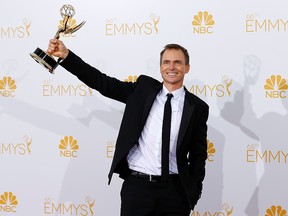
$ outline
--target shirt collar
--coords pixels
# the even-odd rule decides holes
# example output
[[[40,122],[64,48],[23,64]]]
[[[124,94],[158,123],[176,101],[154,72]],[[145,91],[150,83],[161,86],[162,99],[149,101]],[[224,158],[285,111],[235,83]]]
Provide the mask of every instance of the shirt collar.
[[[180,88],[174,91],[170,92],[169,92],[167,88],[163,85],[162,92],[161,94],[164,96],[165,96],[169,93],[172,93],[173,94],[173,98],[177,98],[178,97],[184,93],[184,86],[183,86]]]

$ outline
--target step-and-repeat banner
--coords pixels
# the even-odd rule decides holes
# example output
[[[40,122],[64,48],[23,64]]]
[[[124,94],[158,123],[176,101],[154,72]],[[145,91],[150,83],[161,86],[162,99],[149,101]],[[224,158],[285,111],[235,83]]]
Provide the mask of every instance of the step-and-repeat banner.
[[[85,20],[85,25],[77,31],[59,35],[66,46],[86,61],[109,75],[128,82],[135,82],[139,74],[146,74],[161,80],[159,69],[159,53],[167,43],[179,43],[189,50],[192,68],[185,78],[185,85],[187,89],[207,102],[210,106],[209,128],[207,142],[208,149],[207,170],[202,196],[191,216],[286,216],[288,210],[287,163],[288,157],[287,128],[288,116],[287,84],[288,72],[288,45],[287,40],[288,30],[287,1],[239,1],[195,1],[187,0],[133,1],[129,0],[115,1],[62,0],[58,1],[10,0],[0,6],[0,162],[1,166],[0,183],[0,215],[27,216],[73,215],[78,216],[119,215],[121,179],[115,174],[108,187],[108,173],[115,149],[115,142],[125,105],[104,97],[80,81],[60,66],[51,74],[29,56],[38,48],[47,50],[48,42],[65,23],[59,11],[64,4],[72,4],[77,12],[66,24],[72,29]]]

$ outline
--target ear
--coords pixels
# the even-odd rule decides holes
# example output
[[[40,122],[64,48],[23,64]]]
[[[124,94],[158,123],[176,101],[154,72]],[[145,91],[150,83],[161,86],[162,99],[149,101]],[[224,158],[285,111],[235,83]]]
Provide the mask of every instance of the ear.
[[[190,65],[189,64],[185,66],[185,73],[187,74],[188,73],[190,69]]]

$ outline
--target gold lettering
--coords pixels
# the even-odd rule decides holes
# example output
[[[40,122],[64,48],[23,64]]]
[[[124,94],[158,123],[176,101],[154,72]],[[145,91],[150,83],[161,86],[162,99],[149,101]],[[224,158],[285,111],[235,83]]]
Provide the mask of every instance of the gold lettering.
[[[254,32],[253,28],[250,29],[250,27],[253,27],[252,23],[253,24],[252,22],[255,20],[246,20],[246,32]]]
[[[145,22],[145,31],[144,31],[146,35],[148,35],[152,34],[153,30],[153,28],[152,23],[147,22],[146,24]]]
[[[288,162],[287,161],[287,159],[288,153],[285,154],[282,150],[281,152],[284,157],[284,163]]]
[[[9,146],[8,144],[6,148],[4,144],[2,144],[2,154],[9,151],[9,154],[11,154],[11,148],[9,143]]]
[[[76,211],[76,215],[78,215],[78,209],[80,208],[81,210],[81,206],[79,205],[77,206],[73,205],[73,207],[74,207]],[[81,215],[83,215],[82,213]]]
[[[26,152],[26,145],[22,143],[20,145],[19,143],[19,148],[18,152],[20,155],[24,155]]]
[[[285,23],[281,18],[280,20],[281,22],[284,26],[284,31],[288,31],[287,30],[288,19]]]
[[[60,210],[61,213],[61,206],[62,205],[58,204],[58,207],[54,205],[56,204],[52,203],[52,214],[54,214],[54,212],[58,212]]]
[[[114,35],[111,33],[112,29],[112,24],[106,24],[106,35],[110,36]]]
[[[254,157],[255,155],[254,154],[255,150],[247,150],[246,153],[246,161],[249,162],[255,162],[255,160],[250,159],[250,157]]]
[[[44,202],[44,214],[52,214],[51,209],[51,203],[48,203]]]
[[[140,31],[139,32],[140,36],[142,33],[142,29],[143,25],[145,25],[143,22],[141,26],[137,23],[136,23],[138,28],[139,28]]]
[[[14,90],[10,90],[12,91],[8,91],[10,92],[10,96],[13,97],[15,97],[15,91]]]
[[[198,95],[198,91],[199,91],[201,95],[204,91],[205,94],[204,94],[206,98],[207,94],[205,93],[207,93],[206,89],[206,85],[203,86],[202,90],[200,89],[198,85],[196,85],[196,95]]]
[[[86,94],[87,90],[86,89],[87,86],[82,84],[82,85],[79,86],[79,91],[80,89],[79,95],[82,96],[86,96],[87,92]]]
[[[266,91],[266,98],[273,98],[273,94],[272,91]]]
[[[267,151],[264,152],[262,156],[261,157],[261,153],[257,150],[256,151],[256,162],[258,162],[258,155],[260,159],[260,160],[264,158],[266,159],[264,160],[267,164]]]
[[[210,95],[212,98],[213,94],[213,90],[214,90],[216,86],[215,84],[212,88],[212,90],[209,85],[206,86],[208,87],[210,91]]]
[[[48,89],[49,85],[45,84],[43,86],[43,96],[52,96],[47,93],[48,91]]]
[[[280,91],[279,94],[281,98],[286,98],[286,92],[284,91]]]
[[[209,154],[207,158],[207,159],[209,162],[213,162],[214,160],[213,156],[215,156],[213,154]]]
[[[107,146],[106,149],[107,147],[106,156],[108,158],[113,158],[115,147],[113,146]]]
[[[135,25],[134,23],[130,29],[128,24],[125,24],[125,33],[126,35],[131,32],[132,32],[132,30],[135,35]],[[137,25],[138,27],[138,24]]]
[[[267,30],[266,20],[263,21],[262,25],[256,20],[255,19],[256,31],[257,33],[258,29],[257,27],[259,27],[261,30],[264,25],[265,29],[264,31],[266,32]]]
[[[50,88],[51,86],[51,94],[52,96],[54,92],[56,94],[58,91],[58,96],[60,96],[60,86],[56,86],[58,87],[55,89],[54,88],[51,84]]]
[[[65,204],[62,204],[63,209],[62,207],[63,213],[64,215],[65,210],[68,214],[69,213],[69,211],[71,216],[73,212],[72,209],[73,205],[72,204],[70,205],[66,208]]]
[[[13,28],[9,28],[12,30],[13,34],[13,38],[15,38],[15,35],[17,34],[15,34],[18,28],[14,28],[16,29],[14,31]]]
[[[71,96],[71,87],[72,86],[68,85],[67,90],[62,84],[61,86],[61,96],[66,95],[64,94],[69,94],[67,95]]]
[[[198,27],[194,27],[193,29],[193,33],[201,34],[200,33],[200,28]]]
[[[114,35],[116,35],[116,32],[121,33],[121,31],[124,36],[124,24],[121,25],[119,29],[115,23],[114,25]]]
[[[10,33],[9,28],[5,30],[7,31],[4,30],[6,29],[1,28],[1,38],[4,36],[2,35],[7,36],[8,34],[8,39],[10,37]]]
[[[213,31],[209,29],[214,29],[211,27],[207,27],[207,32],[208,34],[212,34],[213,32]]]
[[[88,207],[86,205],[82,204],[81,206],[81,210],[83,210],[81,214],[81,215],[85,216],[88,215],[88,210],[87,209]],[[94,215],[92,213],[91,211],[91,215]]]
[[[191,215],[192,216],[201,216],[199,212],[197,211],[193,211]]]
[[[275,156],[273,154],[270,150],[269,152],[268,156],[269,154],[268,159],[270,163],[271,161],[271,157],[274,161],[275,160],[278,158],[277,162],[278,161],[279,164],[280,162],[280,152],[278,151]]]
[[[278,19],[275,23],[275,24],[274,26],[270,19],[269,18],[268,23],[268,31],[272,30],[270,29],[270,25],[271,26],[273,30],[276,26],[277,28],[278,32],[280,30],[279,21]]]
[[[225,94],[224,90],[223,89],[225,88],[224,85],[220,84],[216,86],[217,91],[216,95],[219,97],[223,97]],[[220,94],[221,93],[223,94]]]
[[[24,27],[20,26],[21,27],[18,27],[17,31],[18,29],[18,37],[20,38],[24,38],[25,34],[24,31],[25,31]]]
[[[194,85],[192,85],[189,91],[194,94],[195,94],[194,89]]]

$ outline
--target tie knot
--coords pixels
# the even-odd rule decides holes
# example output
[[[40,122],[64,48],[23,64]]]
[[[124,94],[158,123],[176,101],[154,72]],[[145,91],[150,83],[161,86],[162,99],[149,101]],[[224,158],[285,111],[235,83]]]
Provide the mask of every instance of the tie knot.
[[[169,93],[165,96],[167,96],[167,102],[169,100],[170,101],[173,96],[173,94]]]

